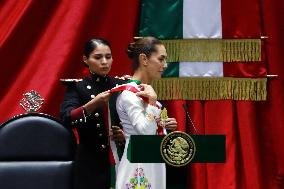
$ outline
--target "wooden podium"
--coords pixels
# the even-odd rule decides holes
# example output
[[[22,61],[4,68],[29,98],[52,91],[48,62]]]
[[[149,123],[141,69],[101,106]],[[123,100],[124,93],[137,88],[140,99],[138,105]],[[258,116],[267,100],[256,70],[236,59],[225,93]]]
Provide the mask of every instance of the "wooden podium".
[[[130,162],[135,163],[159,163],[164,162],[160,152],[160,145],[162,140],[164,136],[150,135],[131,135],[129,145],[127,151],[127,157]],[[191,135],[195,143],[196,149],[195,155],[191,162],[202,163],[221,163],[225,162],[226,158],[225,141],[225,135]]]

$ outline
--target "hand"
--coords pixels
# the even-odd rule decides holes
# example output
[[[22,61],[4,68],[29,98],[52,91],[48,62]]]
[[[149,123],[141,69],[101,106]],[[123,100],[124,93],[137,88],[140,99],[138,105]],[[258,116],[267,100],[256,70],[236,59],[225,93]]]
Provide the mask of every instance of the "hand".
[[[100,93],[94,98],[84,105],[84,107],[87,112],[85,113],[90,114],[95,110],[95,109],[104,105],[108,103],[111,93],[109,91],[105,91],[105,92]]]
[[[111,140],[115,140],[113,141],[120,143],[124,143],[125,141],[124,133],[122,129],[120,127],[116,126],[112,126],[111,130],[110,131],[110,136]]]
[[[110,96],[111,93],[109,91],[105,91],[101,93],[100,93],[96,96],[95,97],[95,98],[90,101],[93,101],[94,105],[95,103],[97,107],[100,106],[107,104],[109,100]]]
[[[157,99],[157,95],[155,91],[154,90],[151,85],[144,84],[140,84],[140,86],[142,89],[141,91],[136,93],[136,95],[140,97],[144,97],[148,98],[150,104],[156,104]]]
[[[164,127],[170,131],[175,131],[177,127],[177,122],[175,118],[167,118],[163,123]]]

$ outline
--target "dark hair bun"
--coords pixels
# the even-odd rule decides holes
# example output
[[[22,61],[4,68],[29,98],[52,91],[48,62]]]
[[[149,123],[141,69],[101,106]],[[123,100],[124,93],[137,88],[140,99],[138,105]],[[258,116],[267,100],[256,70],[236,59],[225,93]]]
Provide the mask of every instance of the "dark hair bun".
[[[130,59],[134,58],[135,54],[135,43],[130,43],[127,48],[126,50],[127,54]]]

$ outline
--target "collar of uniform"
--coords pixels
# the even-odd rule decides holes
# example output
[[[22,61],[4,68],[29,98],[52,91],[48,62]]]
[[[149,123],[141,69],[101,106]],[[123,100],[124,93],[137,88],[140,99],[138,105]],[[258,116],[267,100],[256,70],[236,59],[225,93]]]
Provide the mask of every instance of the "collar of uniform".
[[[104,83],[108,81],[109,79],[110,78],[106,75],[107,76],[101,76],[95,73],[91,73],[92,80],[96,83]]]

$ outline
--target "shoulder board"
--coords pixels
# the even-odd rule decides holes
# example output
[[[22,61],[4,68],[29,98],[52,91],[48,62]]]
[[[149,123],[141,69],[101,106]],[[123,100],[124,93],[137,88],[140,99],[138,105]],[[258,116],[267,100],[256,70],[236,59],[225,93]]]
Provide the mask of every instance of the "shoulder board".
[[[84,79],[60,79],[60,83],[61,82],[64,84],[68,84],[66,85],[70,84],[74,84],[83,80]]]
[[[131,79],[131,76],[129,75],[124,75],[120,77],[119,76],[115,76],[114,78],[122,80],[127,80]]]

